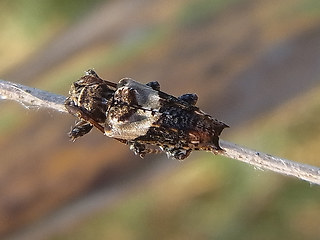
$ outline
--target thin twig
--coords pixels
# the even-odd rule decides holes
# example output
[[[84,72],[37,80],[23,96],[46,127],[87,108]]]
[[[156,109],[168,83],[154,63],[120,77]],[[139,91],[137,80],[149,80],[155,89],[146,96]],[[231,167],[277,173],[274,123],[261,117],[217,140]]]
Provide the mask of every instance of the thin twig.
[[[226,157],[232,158],[243,162],[248,163],[259,169],[263,169],[270,170],[282,174],[296,177],[300,179],[308,181],[308,182],[320,185],[320,168],[313,166],[301,163],[296,162],[278,157],[268,154],[253,150],[228,142],[221,140],[220,143],[221,146],[225,151],[220,154]]]
[[[225,150],[218,153],[221,155],[238,160],[252,165],[260,169],[265,169],[282,174],[296,177],[314,184],[320,185],[320,168],[313,166],[292,161],[249,149],[221,140],[221,147]],[[27,106],[43,107],[52,109],[60,112],[67,113],[67,111],[64,106],[65,97],[41,90],[18,84],[0,80],[0,97],[3,99],[13,100],[18,102]]]
[[[65,97],[60,95],[55,94],[45,91],[30,87],[23,85],[2,80],[0,80],[0,98],[3,99],[13,100],[18,102],[24,105],[24,106],[39,107],[49,108],[64,113],[68,113],[64,105]]]

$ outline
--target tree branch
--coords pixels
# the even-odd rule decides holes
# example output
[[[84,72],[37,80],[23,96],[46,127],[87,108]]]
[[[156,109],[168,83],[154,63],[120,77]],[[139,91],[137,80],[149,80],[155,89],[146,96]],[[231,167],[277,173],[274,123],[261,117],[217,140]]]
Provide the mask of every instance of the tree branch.
[[[293,176],[311,183],[320,185],[320,168],[313,166],[292,161],[284,159],[274,156],[242,147],[232,143],[221,140],[221,147],[225,150],[218,153],[221,155],[238,160],[252,165],[260,169],[265,169],[285,175]],[[68,113],[64,106],[65,97],[60,95],[55,94],[23,85],[0,80],[0,95],[1,99],[14,100],[26,106],[43,107],[55,110],[64,113]]]

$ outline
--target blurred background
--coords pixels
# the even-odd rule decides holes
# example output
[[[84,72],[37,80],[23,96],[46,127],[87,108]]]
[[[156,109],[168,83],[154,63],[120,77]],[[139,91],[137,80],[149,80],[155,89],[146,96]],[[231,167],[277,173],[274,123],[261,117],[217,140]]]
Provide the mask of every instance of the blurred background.
[[[1,33],[0,42],[0,78],[60,94],[67,95],[71,83],[83,75],[85,70],[93,67],[101,77],[115,82],[124,77],[130,77],[142,82],[159,81],[163,91],[178,96],[185,93],[197,93],[199,97],[198,106],[206,112],[230,125],[222,134],[222,139],[299,162],[320,166],[320,0],[174,0],[117,0],[68,1],[58,0],[16,0],[10,1],[0,0]],[[96,130],[73,143],[69,141],[67,133],[75,121],[74,117],[46,109],[26,108],[14,102],[0,101],[0,239],[45,239],[56,240],[81,239],[268,239],[320,239],[320,187],[296,179],[257,169],[237,161],[202,152],[195,152],[184,162],[172,161],[163,154],[140,159],[129,151],[128,147],[104,136]]]

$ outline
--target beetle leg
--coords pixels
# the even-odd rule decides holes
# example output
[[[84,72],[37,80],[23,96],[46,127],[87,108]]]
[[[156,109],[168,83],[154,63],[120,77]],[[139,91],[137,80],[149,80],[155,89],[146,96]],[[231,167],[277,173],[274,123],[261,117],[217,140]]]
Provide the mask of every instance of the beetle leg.
[[[155,81],[153,81],[148,83],[145,85],[149,86],[154,90],[159,91],[160,90],[160,86],[159,82]]]
[[[81,120],[79,121],[78,121],[68,134],[72,141],[74,141],[78,138],[90,132],[93,127],[94,126],[86,121]]]
[[[190,104],[191,105],[196,105],[198,98],[199,97],[195,94],[184,94],[179,97],[178,98],[178,99],[186,102]]]

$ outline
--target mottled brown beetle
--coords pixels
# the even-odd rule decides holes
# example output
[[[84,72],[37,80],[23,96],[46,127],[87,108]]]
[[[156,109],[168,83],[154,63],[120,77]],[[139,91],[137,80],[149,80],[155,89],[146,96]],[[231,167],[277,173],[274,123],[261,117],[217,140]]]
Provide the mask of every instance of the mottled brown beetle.
[[[166,152],[169,157],[180,160],[188,157],[192,150],[203,150],[215,152],[221,150],[219,143],[219,136],[224,128],[229,127],[222,122],[215,119],[201,111],[198,107],[195,106],[198,98],[196,94],[185,94],[177,98],[160,91],[160,86],[158,82],[151,82],[146,84],[142,84],[129,78],[121,79],[118,84],[101,79],[93,70],[88,70],[85,75],[72,84],[69,95],[64,103],[68,111],[79,119],[79,120],[69,133],[70,138],[74,141],[79,137],[88,133],[94,126],[106,135],[130,146],[130,149],[141,157],[148,153],[154,153],[162,151]]]

